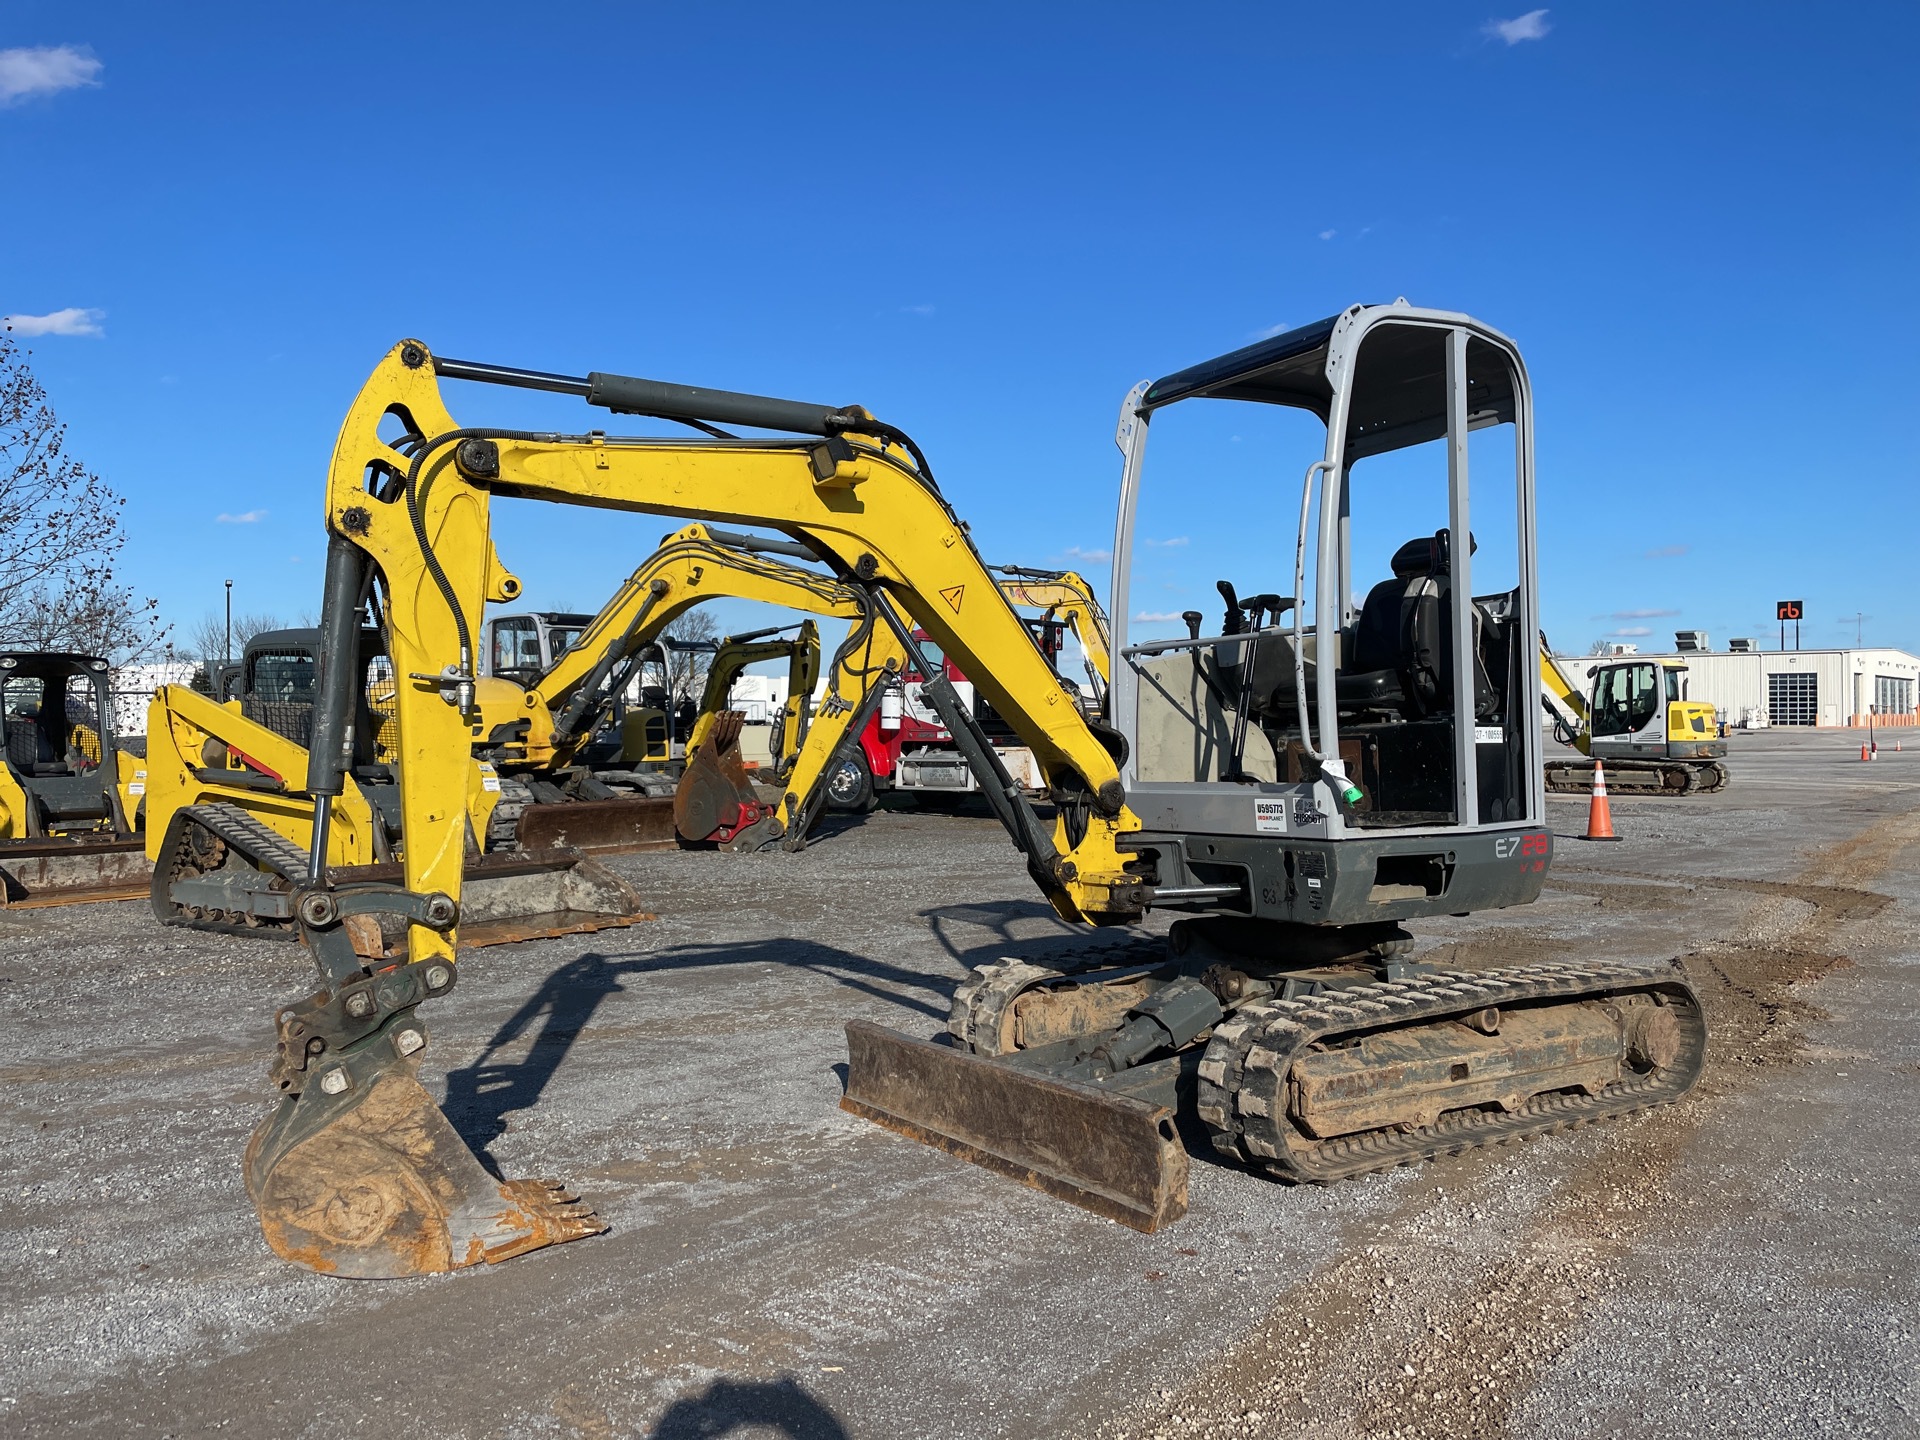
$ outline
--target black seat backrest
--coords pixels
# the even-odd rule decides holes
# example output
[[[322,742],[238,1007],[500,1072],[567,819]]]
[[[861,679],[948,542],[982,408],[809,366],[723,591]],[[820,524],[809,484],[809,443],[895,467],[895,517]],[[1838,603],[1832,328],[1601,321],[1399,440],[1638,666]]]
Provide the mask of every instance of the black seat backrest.
[[[1451,708],[1451,593],[1448,531],[1406,542],[1392,557],[1393,578],[1379,583],[1369,592],[1355,626],[1348,669],[1357,673],[1392,670],[1398,673],[1404,698],[1403,711],[1411,720],[1444,713]],[[1479,653],[1480,623],[1476,612],[1474,636],[1475,715],[1486,714],[1497,702]]]
[[[36,766],[51,763],[55,758],[37,719],[22,715],[7,716],[5,727],[5,741],[8,761],[23,774],[33,775]]]

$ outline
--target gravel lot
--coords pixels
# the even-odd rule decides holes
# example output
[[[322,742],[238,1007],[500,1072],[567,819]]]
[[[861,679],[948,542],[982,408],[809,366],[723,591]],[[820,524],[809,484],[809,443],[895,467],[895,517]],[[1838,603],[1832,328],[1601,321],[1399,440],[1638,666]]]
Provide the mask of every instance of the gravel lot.
[[[1733,787],[1715,798],[1615,801],[1621,845],[1580,845],[1585,802],[1552,802],[1562,842],[1546,895],[1531,908],[1417,925],[1424,952],[1468,967],[1585,954],[1688,966],[1715,1026],[1707,1080],[1680,1107],[1324,1190],[1288,1189],[1195,1156],[1190,1217],[1145,1238],[854,1120],[838,1111],[843,1021],[860,1016],[932,1034],[967,966],[998,955],[1044,952],[1070,934],[1036,898],[997,826],[981,816],[879,812],[795,856],[652,855],[615,860],[663,917],[628,930],[475,952],[456,997],[436,1007],[424,1076],[460,1127],[510,1174],[565,1176],[612,1226],[611,1234],[473,1273],[388,1285],[330,1281],[280,1265],[262,1244],[239,1178],[238,1153],[264,1107],[271,1010],[308,982],[294,946],[159,929],[135,903],[0,914],[0,1431],[8,1434],[803,1437],[1589,1436],[1920,1434],[1920,1193],[1910,1155],[1920,1104],[1920,999],[1916,999],[1920,745],[1863,765],[1844,734],[1760,734],[1735,739]]]

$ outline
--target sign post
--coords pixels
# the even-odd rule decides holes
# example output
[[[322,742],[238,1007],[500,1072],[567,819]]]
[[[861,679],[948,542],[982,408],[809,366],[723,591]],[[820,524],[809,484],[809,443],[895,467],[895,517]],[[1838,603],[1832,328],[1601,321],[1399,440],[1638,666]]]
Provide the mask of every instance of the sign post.
[[[1781,624],[1780,647],[1784,651],[1785,622],[1792,620],[1795,624],[1795,650],[1800,649],[1800,622],[1803,617],[1804,603],[1801,599],[1776,601],[1776,615]]]

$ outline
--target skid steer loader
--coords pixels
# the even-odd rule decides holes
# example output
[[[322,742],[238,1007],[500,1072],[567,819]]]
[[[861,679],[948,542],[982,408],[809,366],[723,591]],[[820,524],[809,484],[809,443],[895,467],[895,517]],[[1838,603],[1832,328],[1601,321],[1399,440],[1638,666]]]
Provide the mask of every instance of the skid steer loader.
[[[423,1003],[452,992],[461,927],[461,796],[474,714],[474,637],[484,603],[519,590],[491,542],[491,495],[758,524],[783,531],[880,596],[875,612],[922,675],[1034,880],[1063,919],[1115,927],[1161,907],[1181,916],[1167,940],[1143,939],[1126,963],[988,964],[959,988],[947,1034],[929,1040],[850,1023],[847,1109],[1144,1230],[1184,1213],[1187,1167],[1173,1113],[1185,1105],[1221,1155],[1284,1179],[1324,1181],[1579,1124],[1675,1099],[1698,1078],[1706,1035],[1699,1004],[1679,973],[1592,957],[1465,973],[1415,964],[1405,920],[1531,902],[1552,859],[1540,767],[1530,388],[1513,343],[1467,316],[1397,304],[1350,310],[1131,391],[1118,430],[1125,458],[1115,556],[1129,554],[1150,421],[1169,406],[1204,399],[1297,409],[1325,424],[1325,447],[1305,467],[1297,531],[1274,509],[1272,554],[1292,541],[1292,597],[1222,588],[1228,607],[1219,634],[1128,644],[1126,568],[1115,564],[1112,726],[1089,720],[995,584],[911,437],[865,412],[594,372],[581,378],[436,357],[418,340],[396,344],[370,375],[344,421],[328,478],[328,574],[309,770],[315,837],[293,907],[322,986],[277,1012],[276,1105],[249,1142],[244,1172],[269,1245],[291,1262],[341,1276],[404,1276],[499,1260],[606,1228],[560,1183],[501,1180],[481,1166],[418,1081]],[[347,784],[354,634],[365,595],[380,596],[398,683],[395,718],[407,846],[398,886],[331,876],[324,842],[329,806]],[[1408,541],[1356,607],[1348,517],[1370,497],[1352,471],[1373,457],[1440,440],[1449,524]],[[700,439],[516,430],[455,420],[439,393],[442,379],[569,393],[611,412],[698,422]],[[1505,592],[1474,596],[1468,432],[1511,425],[1508,471],[1474,480],[1513,487],[1518,578]],[[1045,767],[1056,814],[1044,825],[912,634],[916,625],[952,657]],[[408,963],[371,962],[353,947],[353,919],[378,914],[407,924]],[[727,424],[785,433],[751,440],[712,433]]]
[[[138,898],[146,893],[149,871],[135,823],[144,779],[138,757],[124,751],[113,732],[109,663],[97,656],[27,651],[0,651],[0,712],[4,725],[4,750],[0,752],[0,906],[28,907]]]

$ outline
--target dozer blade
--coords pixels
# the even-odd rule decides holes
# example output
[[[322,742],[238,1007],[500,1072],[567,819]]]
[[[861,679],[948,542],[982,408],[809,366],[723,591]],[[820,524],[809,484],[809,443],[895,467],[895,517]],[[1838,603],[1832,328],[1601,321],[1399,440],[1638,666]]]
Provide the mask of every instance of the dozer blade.
[[[537,850],[565,847],[597,853],[633,853],[677,848],[673,801],[667,797],[636,797],[616,799],[529,805],[517,821],[516,838],[522,849]]]
[[[334,1096],[311,1084],[301,1094],[287,1096],[248,1141],[243,1174],[269,1246],[282,1258],[319,1273],[360,1279],[385,1279],[440,1273],[484,1262],[496,1262],[551,1245],[605,1232],[608,1227],[556,1181],[500,1181],[485,1169],[417,1079],[415,1062],[373,1059],[368,1046],[394,1051],[384,1030],[326,1072],[349,1075],[349,1088]]]
[[[463,870],[459,938],[462,950],[616,928],[659,917],[646,909],[634,888],[595,859],[564,850],[506,852],[470,858]],[[402,877],[398,865],[390,864],[336,869],[331,874],[336,885],[371,880],[396,881]],[[404,946],[404,923],[383,916],[390,950]]]
[[[846,1027],[850,1064],[842,1109],[1147,1234],[1182,1217],[1187,1210],[1188,1162],[1169,1109],[1086,1084],[1058,1079],[908,1036],[868,1022],[853,1021]]]
[[[127,837],[43,838],[0,841],[0,906],[32,908],[87,902],[142,899],[148,896],[152,866],[145,856],[141,838]]]

